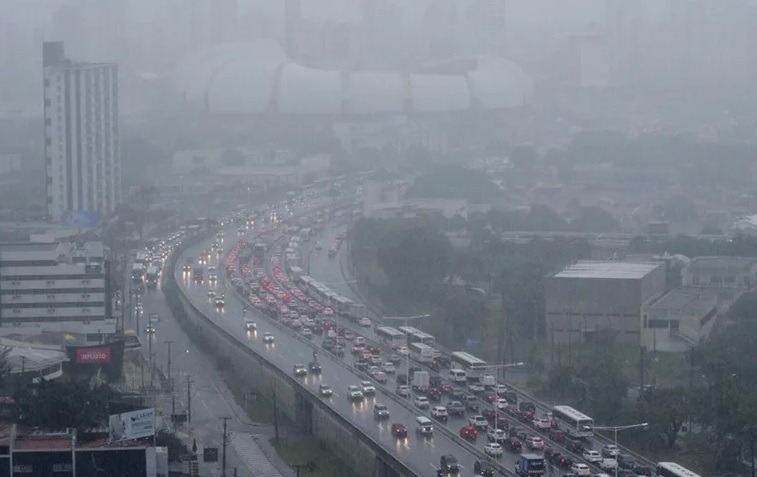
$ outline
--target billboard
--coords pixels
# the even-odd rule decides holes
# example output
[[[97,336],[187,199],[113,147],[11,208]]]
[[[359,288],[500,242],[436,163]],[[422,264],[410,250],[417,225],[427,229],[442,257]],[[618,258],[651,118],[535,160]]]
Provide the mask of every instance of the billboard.
[[[112,358],[110,346],[102,346],[100,347],[86,347],[76,348],[76,364],[97,364],[110,363]]]
[[[155,408],[147,408],[139,410],[120,414],[110,415],[109,420],[109,433],[111,441],[120,441],[148,437],[155,434]]]

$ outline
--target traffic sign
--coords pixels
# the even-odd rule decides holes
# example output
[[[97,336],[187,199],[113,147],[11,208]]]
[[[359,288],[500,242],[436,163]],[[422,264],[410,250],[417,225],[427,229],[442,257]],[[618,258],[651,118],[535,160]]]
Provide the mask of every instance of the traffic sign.
[[[203,461],[207,463],[218,462],[218,447],[205,447],[203,450]]]

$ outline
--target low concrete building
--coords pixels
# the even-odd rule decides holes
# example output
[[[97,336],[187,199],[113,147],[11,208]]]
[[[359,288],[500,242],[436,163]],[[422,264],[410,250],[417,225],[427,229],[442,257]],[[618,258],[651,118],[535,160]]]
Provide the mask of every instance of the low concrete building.
[[[682,270],[682,276],[683,286],[692,287],[715,288],[731,288],[747,290],[757,287],[757,259],[746,257],[712,256],[694,257]]]
[[[641,345],[650,350],[668,352],[685,352],[708,336],[718,318],[720,298],[717,290],[695,287],[682,287],[669,292],[644,310],[641,334]]]
[[[618,343],[637,345],[640,343],[642,306],[666,292],[667,283],[666,263],[662,262],[637,263],[612,261],[579,261],[545,279],[545,302],[548,339],[555,344],[575,344],[603,339],[608,339]]]

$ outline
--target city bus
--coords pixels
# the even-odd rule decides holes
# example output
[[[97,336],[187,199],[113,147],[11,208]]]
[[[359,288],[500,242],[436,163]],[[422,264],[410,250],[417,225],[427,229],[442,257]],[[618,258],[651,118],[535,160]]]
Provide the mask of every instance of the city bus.
[[[395,349],[400,347],[406,344],[406,338],[404,334],[395,328],[386,326],[381,326],[376,329],[376,334],[382,338],[383,342],[390,346],[391,348]]]
[[[132,267],[132,281],[135,283],[140,283],[143,281],[144,273],[144,265],[141,263],[134,263]]]
[[[462,351],[451,352],[452,361],[456,363],[466,370],[479,370],[484,369],[488,366],[486,362],[466,352]]]
[[[658,477],[700,477],[699,475],[687,469],[676,463],[672,462],[659,462],[656,467],[655,475]]]
[[[594,436],[594,421],[591,417],[587,416],[571,407],[563,405],[557,405],[552,408],[553,419],[558,427],[563,430],[569,435],[580,438],[590,438]]]
[[[420,362],[427,363],[433,362],[434,359],[441,357],[441,352],[438,350],[428,345],[418,342],[408,344],[411,354],[414,359]]]
[[[409,326],[401,326],[397,329],[406,335],[408,343],[422,343],[428,345],[435,345],[435,338],[431,335],[421,331],[413,327]]]

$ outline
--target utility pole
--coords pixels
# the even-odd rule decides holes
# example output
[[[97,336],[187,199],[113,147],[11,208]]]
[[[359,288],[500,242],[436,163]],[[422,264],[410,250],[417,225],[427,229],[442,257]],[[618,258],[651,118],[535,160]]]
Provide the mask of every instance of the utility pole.
[[[277,398],[275,388],[272,392],[273,410],[273,416],[275,435],[275,440],[277,444],[279,441],[279,434],[278,419]]]
[[[226,477],[226,470],[227,462],[226,458],[227,454],[226,455],[227,449],[227,421],[232,418],[228,417],[220,417],[219,419],[223,421],[223,428],[222,451],[222,469],[221,476]]]
[[[186,377],[187,395],[187,423],[191,425],[191,384],[195,381],[192,381],[191,376],[192,375],[187,375]]]
[[[167,376],[169,383],[170,388],[173,392],[173,381],[171,375],[171,344],[174,342],[171,340],[167,340],[163,342],[167,345]]]

